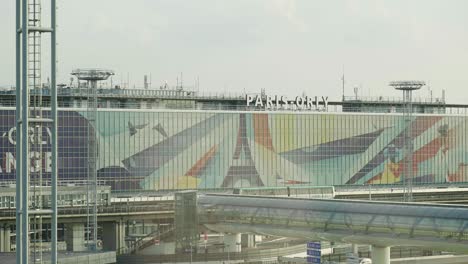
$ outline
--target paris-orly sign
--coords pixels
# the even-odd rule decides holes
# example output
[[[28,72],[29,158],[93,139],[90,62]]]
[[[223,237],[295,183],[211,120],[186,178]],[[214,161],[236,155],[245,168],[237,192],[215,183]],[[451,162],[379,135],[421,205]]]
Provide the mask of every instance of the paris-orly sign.
[[[298,96],[291,98],[285,96],[273,95],[275,96],[263,95],[257,94],[259,95],[246,95],[246,105],[251,107],[267,109],[268,110],[281,109],[288,110],[286,109],[295,110],[326,110],[328,106],[328,97],[322,96]]]

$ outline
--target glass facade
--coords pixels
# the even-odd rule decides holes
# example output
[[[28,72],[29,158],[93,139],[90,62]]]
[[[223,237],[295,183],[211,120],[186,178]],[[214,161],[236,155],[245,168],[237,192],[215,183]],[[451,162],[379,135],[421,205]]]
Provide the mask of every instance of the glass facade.
[[[415,183],[467,182],[468,176],[466,170],[468,165],[466,124],[468,120],[466,116],[448,115],[415,115],[409,126],[400,114],[365,114],[302,112],[251,112],[191,111],[114,109],[99,109],[96,129],[99,157],[97,164],[99,181],[111,186],[115,190],[151,190],[198,189],[297,185],[392,184],[401,182],[408,163],[404,153],[406,131],[411,127],[414,150],[412,166]],[[61,181],[84,180],[87,174],[87,112],[82,110],[64,109],[59,112],[59,176]],[[14,109],[0,109],[0,125],[1,181],[14,181],[15,152]],[[47,154],[40,158],[43,172],[47,175],[51,159]],[[43,150],[50,148],[49,129],[43,128]]]

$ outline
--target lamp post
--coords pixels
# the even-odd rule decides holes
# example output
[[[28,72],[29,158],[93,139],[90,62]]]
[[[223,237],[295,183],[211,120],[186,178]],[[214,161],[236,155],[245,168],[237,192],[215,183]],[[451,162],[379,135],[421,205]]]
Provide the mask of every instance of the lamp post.
[[[230,256],[229,249],[229,245],[224,242],[219,245],[221,246],[223,251],[223,256],[226,251],[227,249],[227,263],[230,263]],[[224,264],[224,261],[223,262]]]
[[[193,249],[192,242],[190,242],[190,263],[192,263],[193,257]]]
[[[406,127],[404,139],[405,153],[406,164],[402,180],[405,185],[404,192],[404,201],[409,202],[413,200],[412,194],[413,174],[413,158],[412,125],[411,123],[412,119],[412,92],[419,89],[426,84],[422,81],[394,81],[389,83],[394,89],[403,91],[404,116],[405,126]]]

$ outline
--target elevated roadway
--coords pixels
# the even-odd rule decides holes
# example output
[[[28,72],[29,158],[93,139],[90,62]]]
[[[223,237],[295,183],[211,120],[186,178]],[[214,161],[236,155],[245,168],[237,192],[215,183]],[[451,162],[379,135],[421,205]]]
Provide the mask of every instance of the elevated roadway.
[[[370,244],[374,246],[375,257],[379,263],[389,263],[390,247],[395,245],[404,246],[415,246],[445,250],[455,252],[468,252],[468,207],[459,205],[440,205],[417,203],[383,202],[371,201],[305,199],[211,194],[198,196],[199,221],[208,228],[217,232],[232,233],[252,233],[266,235],[303,238],[313,240],[322,240],[361,244]]]
[[[126,228],[131,223],[136,221],[146,223],[152,226],[166,225],[172,225],[174,218],[174,200],[160,200],[152,199],[145,201],[139,198],[135,198],[124,202],[115,202],[111,204],[103,204],[98,207],[97,214],[97,219],[102,229],[102,249],[108,251],[116,251],[118,255],[127,248],[126,238],[130,236]],[[86,250],[86,244],[85,231],[89,209],[85,206],[66,206],[58,208],[58,222],[64,225],[64,237],[68,251],[73,252],[80,252]],[[0,252],[7,252],[11,251],[11,231],[14,227],[16,218],[14,208],[6,208],[0,210]],[[40,210],[36,212],[31,209],[30,214],[42,215],[42,224],[50,223],[51,220],[50,215],[43,215]]]
[[[174,217],[174,207],[173,200],[167,201],[154,201],[149,204],[142,202],[123,203],[113,204],[109,206],[99,206],[97,214],[99,222],[105,222],[114,221],[117,219],[123,221],[135,219],[144,220],[166,220],[171,222]],[[58,208],[58,218],[60,223],[78,223],[86,222],[88,213],[89,211],[87,207],[83,206],[70,206],[66,207]],[[14,224],[16,218],[14,209],[4,209],[0,211],[0,222],[6,224]],[[50,219],[49,215],[43,215],[44,223],[48,223]]]
[[[342,199],[367,200],[395,201],[403,201],[404,193],[404,186],[399,185],[397,186],[387,186],[369,185],[367,186],[339,186],[335,187],[335,199]],[[448,185],[450,186],[441,185],[439,186],[418,186],[413,188],[413,202],[426,202],[450,204],[468,204],[468,186],[464,185]]]

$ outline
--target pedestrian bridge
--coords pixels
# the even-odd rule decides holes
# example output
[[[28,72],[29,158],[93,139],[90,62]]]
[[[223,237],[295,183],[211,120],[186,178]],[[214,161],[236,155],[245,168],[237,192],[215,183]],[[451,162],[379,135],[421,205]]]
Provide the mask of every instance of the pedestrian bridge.
[[[468,252],[468,206],[452,205],[441,205],[418,203],[384,202],[348,200],[284,198],[270,197],[248,196],[214,194],[198,195],[198,212],[200,223],[210,229],[218,232],[233,233],[252,233],[266,235],[303,238],[314,240],[322,240],[361,244],[370,244],[378,248],[388,249],[392,246],[418,246],[456,252]]]

